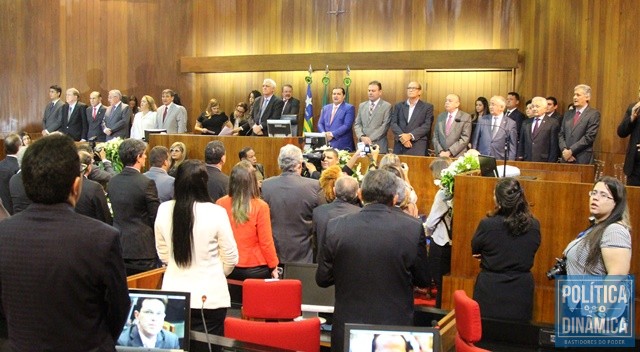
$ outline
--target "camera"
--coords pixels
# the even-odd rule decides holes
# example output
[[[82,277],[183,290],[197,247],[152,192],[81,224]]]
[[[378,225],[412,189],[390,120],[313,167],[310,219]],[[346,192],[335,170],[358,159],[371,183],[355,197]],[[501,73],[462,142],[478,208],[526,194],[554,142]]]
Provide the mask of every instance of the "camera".
[[[323,169],[321,163],[325,158],[324,154],[322,150],[315,150],[311,152],[303,155],[304,161],[302,165],[302,176],[307,177],[311,176],[309,171],[305,163],[310,163],[314,165],[318,171]]]
[[[561,257],[563,258],[556,258],[556,262],[552,268],[546,273],[547,279],[552,280],[556,278],[556,276],[566,275],[567,274],[566,267],[566,257]]]

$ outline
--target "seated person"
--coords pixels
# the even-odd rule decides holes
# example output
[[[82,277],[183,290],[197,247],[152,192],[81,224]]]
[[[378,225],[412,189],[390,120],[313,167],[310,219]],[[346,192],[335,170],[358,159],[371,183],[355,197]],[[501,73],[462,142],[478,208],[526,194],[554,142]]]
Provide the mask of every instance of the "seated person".
[[[208,104],[206,111],[203,112],[198,119],[194,127],[194,131],[202,134],[219,135],[225,125],[230,128],[232,127],[226,114],[220,110],[220,105],[216,99],[211,99]]]
[[[116,344],[120,346],[155,348],[180,349],[178,337],[173,333],[163,329],[165,314],[165,303],[159,299],[155,298],[142,299],[136,306],[137,310],[134,310],[134,321],[129,326],[124,328]]]

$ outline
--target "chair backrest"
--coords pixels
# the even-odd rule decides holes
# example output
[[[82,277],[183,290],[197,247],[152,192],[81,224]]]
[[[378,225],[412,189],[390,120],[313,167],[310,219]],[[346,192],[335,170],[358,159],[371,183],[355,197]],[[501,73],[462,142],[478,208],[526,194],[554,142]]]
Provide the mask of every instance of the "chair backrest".
[[[480,341],[482,334],[482,330],[480,310],[478,303],[472,299],[468,297],[464,290],[456,290],[454,293],[455,312],[456,326],[458,333],[463,340],[469,343],[474,343]]]
[[[293,319],[301,315],[302,286],[300,280],[282,280],[246,279],[243,284],[243,300],[242,312],[244,316],[248,318],[265,319]]]
[[[253,321],[227,317],[224,324],[224,331],[225,337],[247,342],[259,344],[272,347],[298,351],[318,352],[320,349],[320,322],[318,318],[305,319],[300,321],[284,322],[271,322]]]

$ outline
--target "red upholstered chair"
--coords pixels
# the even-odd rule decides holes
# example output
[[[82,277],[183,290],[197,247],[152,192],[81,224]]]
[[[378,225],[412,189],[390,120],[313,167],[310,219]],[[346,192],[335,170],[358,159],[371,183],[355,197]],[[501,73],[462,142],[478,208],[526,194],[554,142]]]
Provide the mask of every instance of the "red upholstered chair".
[[[482,330],[480,310],[478,303],[472,299],[468,297],[464,290],[456,290],[454,293],[455,315],[457,332],[455,342],[456,352],[479,352],[488,350],[477,347],[473,344],[481,340],[482,334]]]
[[[301,315],[302,286],[300,280],[246,279],[243,284],[243,299],[242,312],[244,317],[250,319],[281,320],[292,320]]]
[[[273,347],[299,351],[316,352],[320,351],[320,322],[318,318],[314,318],[297,321],[285,322],[267,322],[246,320],[229,317],[225,319],[224,328],[225,337],[247,342]]]

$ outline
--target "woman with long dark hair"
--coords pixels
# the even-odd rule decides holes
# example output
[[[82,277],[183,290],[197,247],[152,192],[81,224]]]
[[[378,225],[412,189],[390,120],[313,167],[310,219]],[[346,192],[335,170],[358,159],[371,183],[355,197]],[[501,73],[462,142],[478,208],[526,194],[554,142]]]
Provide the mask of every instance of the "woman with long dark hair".
[[[533,306],[534,280],[531,272],[536,252],[539,247],[541,238],[539,221],[531,214],[524,192],[519,182],[513,178],[504,178],[497,182],[494,192],[495,209],[480,222],[471,242],[473,256],[480,260],[481,271],[476,279],[473,298],[479,303],[482,317],[517,321],[528,321],[532,319]]]
[[[159,258],[167,267],[163,280],[162,289],[172,291],[189,291],[191,295],[191,326],[193,330],[204,332],[200,309],[204,307],[204,319],[209,333],[222,336],[226,311],[230,304],[230,298],[226,277],[234,268],[238,261],[238,252],[231,227],[225,210],[212,202],[207,190],[208,175],[205,164],[198,160],[185,160],[178,168],[174,185],[176,199],[161,203],[155,223],[156,246]]]
[[[577,238],[568,244],[564,252],[566,259],[566,269],[568,275],[625,275],[629,274],[631,258],[631,241],[629,215],[627,203],[625,186],[616,178],[605,176],[598,180],[589,193],[589,203],[593,224],[586,230],[579,234]]]
[[[240,261],[228,278],[242,280],[248,278],[278,278],[277,267],[279,263],[275,248],[272,232],[269,205],[261,199],[254,167],[249,161],[245,160],[236,164],[232,169],[229,180],[229,194],[219,199],[216,203],[226,210],[239,251]]]

